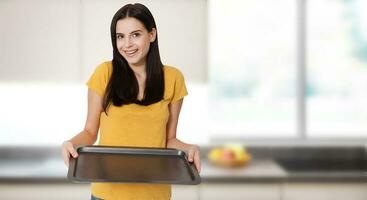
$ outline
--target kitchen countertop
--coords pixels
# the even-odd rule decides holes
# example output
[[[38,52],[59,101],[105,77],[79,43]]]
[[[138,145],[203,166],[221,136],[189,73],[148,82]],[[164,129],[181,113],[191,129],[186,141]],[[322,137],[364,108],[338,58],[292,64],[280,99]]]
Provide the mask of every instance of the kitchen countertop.
[[[287,172],[283,169],[275,162],[269,159],[264,159],[260,160],[253,160],[246,165],[246,166],[234,168],[228,168],[218,167],[210,164],[207,160],[203,160],[202,165],[201,177],[203,182],[248,182],[253,181],[260,182],[264,181],[269,182],[279,181],[287,176]]]
[[[236,182],[240,183],[253,182],[306,182],[310,181],[319,182],[334,182],[336,181],[367,182],[367,170],[320,171],[315,170],[311,171],[292,171],[285,168],[278,162],[279,156],[269,156],[263,152],[259,153],[262,149],[256,148],[249,151],[253,153],[253,159],[244,167],[230,169],[213,166],[202,155],[202,169],[201,173],[202,183],[213,183]],[[39,160],[29,159],[30,155],[16,158],[13,151],[11,157],[5,152],[9,150],[0,149],[0,182],[7,183],[12,182],[16,183],[27,182],[37,183],[48,182],[70,182],[66,179],[67,169],[62,160],[58,149],[53,149],[46,152],[54,152],[38,156]],[[37,149],[41,152],[44,152],[44,149]],[[203,150],[203,154],[207,153],[207,150]],[[30,152],[36,154],[37,150]],[[355,154],[354,148],[352,153]],[[264,151],[267,152],[275,152],[273,151]]]

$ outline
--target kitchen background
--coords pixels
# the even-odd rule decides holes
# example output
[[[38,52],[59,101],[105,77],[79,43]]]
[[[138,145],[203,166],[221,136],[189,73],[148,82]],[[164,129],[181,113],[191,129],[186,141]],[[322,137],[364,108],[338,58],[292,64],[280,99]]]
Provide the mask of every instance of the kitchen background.
[[[202,145],[204,159],[212,146],[235,142],[261,152],[269,146],[315,147],[336,146],[365,149],[367,142],[367,19],[367,2],[363,0],[225,0],[154,0],[141,2],[151,9],[157,24],[160,50],[163,63],[178,67],[185,76],[189,94],[184,101],[178,128],[178,137],[184,141]],[[47,199],[56,199],[59,192],[79,200],[88,196],[88,186],[68,183],[62,176],[66,169],[58,156],[60,144],[82,130],[85,122],[87,106],[87,88],[85,83],[97,65],[112,58],[109,26],[113,15],[122,5],[136,1],[107,0],[0,0],[0,111],[0,195],[9,199],[19,199],[24,198],[19,191],[31,198],[40,199],[41,194],[49,195]],[[208,171],[203,169],[203,183],[199,186],[176,186],[174,199],[308,199],[307,194],[318,194],[319,199],[367,199],[366,174],[351,179],[347,185],[343,185],[340,177],[325,182],[324,177],[312,179],[312,184],[289,183],[290,177],[263,179],[248,182],[248,177],[259,177],[274,169],[266,168],[262,171],[251,165],[240,170],[251,170],[239,182],[236,178],[244,176],[238,172],[217,171],[208,164]],[[22,168],[34,168],[35,162],[25,163],[19,158],[32,160],[32,155],[26,156],[22,152],[39,152],[45,151],[57,152],[48,167],[42,168],[41,173],[24,172]],[[333,153],[355,158],[355,153],[343,153],[334,149]],[[19,163],[16,167],[8,159]]]

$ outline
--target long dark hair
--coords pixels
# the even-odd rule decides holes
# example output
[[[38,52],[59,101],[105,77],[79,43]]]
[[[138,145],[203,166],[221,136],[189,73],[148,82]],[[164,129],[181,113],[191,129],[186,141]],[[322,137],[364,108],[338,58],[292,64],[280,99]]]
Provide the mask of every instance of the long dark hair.
[[[163,65],[160,58],[158,43],[158,33],[154,41],[150,43],[150,47],[146,59],[146,81],[144,94],[141,102],[137,99],[139,88],[138,82],[133,71],[129,66],[127,61],[118,51],[116,43],[116,25],[118,20],[128,17],[133,17],[141,22],[150,33],[154,27],[156,30],[156,23],[151,13],[147,7],[141,4],[135,3],[137,4],[128,4],[119,9],[113,17],[110,28],[112,45],[113,47],[113,59],[112,61],[113,69],[111,77],[107,85],[105,94],[103,100],[103,108],[105,113],[107,114],[107,109],[111,103],[116,106],[120,106],[133,103],[141,105],[149,105],[157,102],[163,99],[164,91],[164,80]]]

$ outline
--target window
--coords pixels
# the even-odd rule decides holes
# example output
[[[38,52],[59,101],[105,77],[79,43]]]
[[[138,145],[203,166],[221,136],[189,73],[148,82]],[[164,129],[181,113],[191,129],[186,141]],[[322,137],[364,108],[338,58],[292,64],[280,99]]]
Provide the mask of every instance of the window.
[[[296,105],[296,27],[296,1],[292,0],[277,1],[265,0],[260,1],[256,0],[233,0],[229,1],[209,1],[209,8],[209,80],[209,93],[211,124],[211,134],[217,135],[224,134],[228,136],[253,137],[259,138],[268,137],[290,137],[295,136],[297,120]]]
[[[209,4],[209,85],[210,117],[211,137],[221,136],[239,138],[318,138],[353,138],[367,136],[367,26],[367,14],[361,10],[367,7],[367,3],[361,0],[344,1],[334,0],[286,0],[282,1],[260,0],[241,0],[219,1],[211,0]]]
[[[307,3],[307,57],[306,61],[307,65],[307,126],[309,137],[356,137],[367,136],[367,27],[367,16],[365,9],[367,6],[367,2],[362,0],[341,1],[333,0],[309,0]]]

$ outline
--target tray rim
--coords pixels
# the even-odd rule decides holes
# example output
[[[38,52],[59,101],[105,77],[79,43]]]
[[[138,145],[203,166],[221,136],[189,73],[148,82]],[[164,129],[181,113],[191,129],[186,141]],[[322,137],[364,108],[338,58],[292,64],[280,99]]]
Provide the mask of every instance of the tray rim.
[[[193,185],[197,185],[201,183],[201,178],[193,162],[192,163],[188,162],[186,154],[183,150],[172,148],[148,147],[117,146],[97,145],[80,145],[75,149],[79,153],[101,153],[120,154],[129,153],[127,154],[145,155],[178,156],[184,159],[185,164],[188,166],[189,171],[192,181],[185,181],[173,180],[175,181],[155,180],[146,181],[140,180],[136,181],[130,180],[119,181],[119,180],[93,179],[80,179],[75,176],[75,168],[77,163],[77,159],[71,157],[69,161],[69,165],[68,170],[67,177],[70,181],[78,183],[102,182],[121,183],[143,183],[166,184]],[[122,150],[126,152],[117,152]]]

